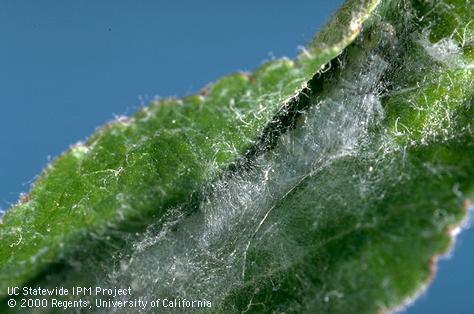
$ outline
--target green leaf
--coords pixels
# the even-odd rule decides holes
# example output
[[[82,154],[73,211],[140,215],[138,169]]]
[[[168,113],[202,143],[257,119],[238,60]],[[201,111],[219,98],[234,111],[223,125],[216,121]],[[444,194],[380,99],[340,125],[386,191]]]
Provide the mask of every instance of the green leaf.
[[[377,1],[349,1],[296,61],[282,60],[265,65],[249,78],[240,74],[225,78],[209,88],[202,100],[198,96],[165,101],[143,110],[129,120],[116,122],[98,132],[84,145],[77,145],[55,162],[35,184],[29,201],[10,210],[0,230],[0,281],[2,285],[21,284],[60,259],[73,266],[70,273],[49,274],[35,278],[48,287],[65,282],[78,283],[92,273],[103,286],[131,286],[135,294],[149,301],[161,297],[211,300],[215,312],[371,313],[389,311],[410,301],[432,277],[437,256],[447,251],[466,213],[467,201],[474,196],[473,71],[474,14],[467,1],[385,0],[376,7]],[[107,244],[115,229],[122,242],[109,259],[77,244],[93,235]],[[148,231],[132,236],[127,233],[149,223]],[[362,22],[366,20],[363,32],[358,34]],[[68,261],[75,251],[76,261]]]

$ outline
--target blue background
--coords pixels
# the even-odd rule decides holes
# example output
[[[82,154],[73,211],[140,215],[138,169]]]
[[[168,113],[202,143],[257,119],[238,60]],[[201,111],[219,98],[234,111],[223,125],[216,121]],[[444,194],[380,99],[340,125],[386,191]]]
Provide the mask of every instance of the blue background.
[[[33,1],[0,0],[0,211],[9,208],[18,198],[19,193],[28,191],[30,184],[50,159],[67,149],[69,145],[85,138],[97,127],[119,115],[130,114],[156,97],[189,94],[224,75],[239,70],[252,70],[264,61],[274,57],[295,56],[299,45],[304,45],[342,1],[280,1],[149,1],[71,1]],[[448,262],[442,261],[434,285],[405,313],[472,313],[474,309],[473,287],[474,283],[474,254],[467,249],[474,246],[474,232],[468,230],[458,241],[454,255]]]

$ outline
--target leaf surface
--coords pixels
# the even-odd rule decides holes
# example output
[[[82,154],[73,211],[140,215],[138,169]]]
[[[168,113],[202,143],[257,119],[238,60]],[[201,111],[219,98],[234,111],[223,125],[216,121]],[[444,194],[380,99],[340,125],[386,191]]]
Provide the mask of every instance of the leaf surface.
[[[211,86],[205,95],[165,101],[143,110],[127,121],[119,121],[99,131],[84,145],[75,146],[58,160],[37,182],[28,202],[12,209],[4,219],[0,252],[2,282],[22,283],[67,252],[78,248],[75,243],[94,232],[99,239],[122,223],[130,229],[148,219],[151,225],[112,257],[95,267],[75,270],[80,277],[91,271],[110,286],[131,286],[136,294],[148,300],[164,297],[211,300],[215,312],[375,313],[394,309],[411,300],[432,277],[437,256],[447,251],[474,194],[473,71],[474,14],[469,1],[449,0],[441,1],[389,0],[380,2],[349,1],[296,61],[275,61],[260,68],[251,77],[232,75]],[[42,230],[55,221],[67,222],[53,231]],[[80,262],[90,266],[96,257],[84,257],[80,250]],[[59,277],[47,277],[46,284],[55,285]],[[71,186],[79,192],[72,195]]]

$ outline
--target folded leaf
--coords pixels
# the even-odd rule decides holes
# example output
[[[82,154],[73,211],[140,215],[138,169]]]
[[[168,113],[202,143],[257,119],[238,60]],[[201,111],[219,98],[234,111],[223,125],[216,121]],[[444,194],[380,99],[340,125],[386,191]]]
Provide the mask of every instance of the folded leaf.
[[[91,272],[103,286],[132,286],[135,295],[150,301],[159,298],[211,299],[213,312],[376,313],[402,306],[418,294],[432,277],[437,256],[447,251],[464,218],[468,200],[474,196],[473,71],[474,11],[468,9],[469,1],[385,0],[376,7],[377,2],[349,1],[296,62],[285,60],[264,65],[249,79],[239,75],[228,77],[212,86],[202,101],[196,96],[151,106],[130,119],[102,129],[84,146],[77,146],[56,161],[56,165],[43,176],[32,191],[30,201],[11,210],[1,229],[12,248],[0,247],[0,257],[7,261],[0,266],[0,275],[10,282],[23,282],[63,254],[75,251],[79,259],[69,263],[89,266],[85,269],[75,266],[74,275],[59,272],[41,279],[45,285],[79,281]],[[93,231],[102,240],[118,225],[138,221],[138,225],[149,219],[149,229],[133,238],[121,233],[127,244],[117,249],[111,260],[89,255],[75,244]],[[36,223],[40,216],[43,225],[60,218],[71,225],[48,239]],[[47,194],[59,204],[56,212],[34,209]],[[69,187],[60,182],[76,182],[78,188],[93,186],[88,192],[73,194],[80,201],[72,203]],[[32,214],[30,231],[23,230],[25,216],[28,211]],[[37,247],[25,245],[22,236],[32,239],[40,238]],[[58,171],[70,159],[72,172]],[[356,34],[367,17],[363,33]],[[82,220],[73,215],[87,212]],[[79,202],[81,211],[71,210]],[[31,255],[44,249],[44,255]]]

